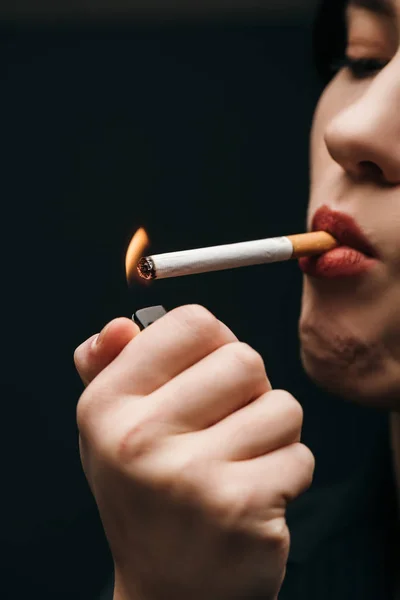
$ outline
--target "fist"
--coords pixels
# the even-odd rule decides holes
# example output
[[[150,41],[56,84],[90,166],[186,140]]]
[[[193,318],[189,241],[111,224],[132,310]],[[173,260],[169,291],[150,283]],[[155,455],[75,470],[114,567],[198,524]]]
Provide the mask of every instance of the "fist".
[[[166,598],[200,600],[228,600],[253,597],[276,598],[284,576],[290,540],[285,518],[287,503],[304,491],[311,483],[314,466],[313,454],[300,442],[303,409],[286,391],[272,390],[260,355],[247,345],[239,342],[232,332],[205,309],[198,306],[186,306],[172,311],[141,333],[127,320],[119,320],[109,325],[97,341],[90,340],[75,351],[75,362],[83,380],[89,384],[78,403],[77,416],[82,464],[96,501],[114,559],[116,584],[114,600],[162,600]]]

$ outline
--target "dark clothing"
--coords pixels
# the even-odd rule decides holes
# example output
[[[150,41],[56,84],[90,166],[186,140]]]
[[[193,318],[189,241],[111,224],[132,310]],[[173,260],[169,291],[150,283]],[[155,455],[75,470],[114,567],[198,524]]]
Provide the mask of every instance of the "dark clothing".
[[[278,600],[393,600],[395,567],[396,537],[394,496],[385,494],[388,488],[372,487],[373,482],[360,472],[360,477],[334,485],[330,488],[313,490],[293,504],[289,513],[289,522],[292,534],[292,547],[285,580]],[[378,493],[383,491],[383,501],[380,507]]]

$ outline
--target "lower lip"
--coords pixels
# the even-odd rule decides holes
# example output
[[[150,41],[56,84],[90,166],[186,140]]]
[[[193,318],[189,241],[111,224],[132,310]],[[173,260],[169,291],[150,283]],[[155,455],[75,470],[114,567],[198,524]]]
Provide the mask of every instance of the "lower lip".
[[[308,275],[320,278],[354,277],[365,273],[371,269],[377,263],[376,259],[367,256],[359,251],[347,246],[341,246],[319,256],[300,258],[299,263],[301,270]]]

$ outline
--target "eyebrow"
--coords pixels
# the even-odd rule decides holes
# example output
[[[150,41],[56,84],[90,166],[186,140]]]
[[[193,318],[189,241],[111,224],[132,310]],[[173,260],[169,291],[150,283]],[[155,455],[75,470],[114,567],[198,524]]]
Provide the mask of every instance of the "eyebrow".
[[[367,10],[375,13],[381,15],[392,17],[395,15],[395,9],[394,4],[392,0],[349,0],[348,5],[350,7],[354,7],[363,8]]]

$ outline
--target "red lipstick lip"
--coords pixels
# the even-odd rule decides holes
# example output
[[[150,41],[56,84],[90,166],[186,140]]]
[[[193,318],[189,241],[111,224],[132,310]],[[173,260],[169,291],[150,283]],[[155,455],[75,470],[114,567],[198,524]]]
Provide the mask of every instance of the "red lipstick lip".
[[[316,212],[312,220],[312,231],[325,231],[331,234],[338,241],[340,246],[346,246],[354,249],[360,252],[370,258],[378,258],[378,254],[376,250],[371,244],[352,217],[346,214],[331,210],[328,206],[322,206]]]
[[[346,214],[331,210],[326,206],[322,206],[316,212],[312,220],[312,230],[326,231],[335,237],[339,245],[334,249],[316,256],[299,258],[299,265],[302,271],[307,275],[317,278],[333,279],[338,278],[345,278],[361,276],[366,273],[377,264],[378,254],[352,217]]]

